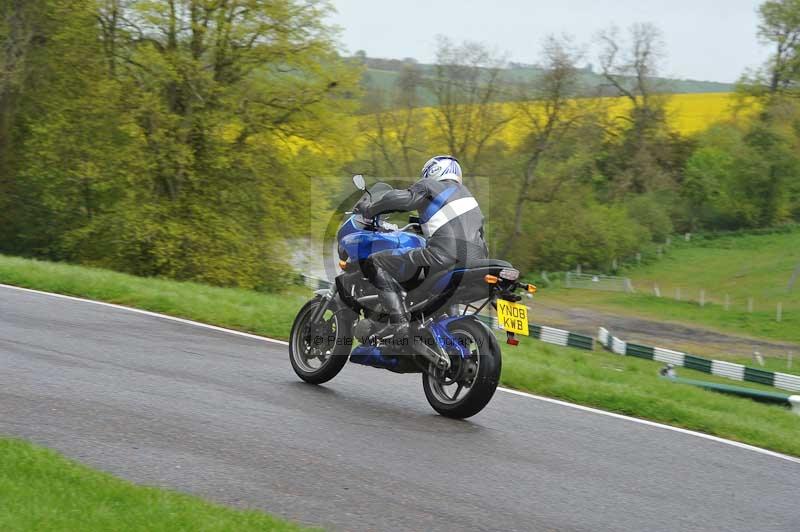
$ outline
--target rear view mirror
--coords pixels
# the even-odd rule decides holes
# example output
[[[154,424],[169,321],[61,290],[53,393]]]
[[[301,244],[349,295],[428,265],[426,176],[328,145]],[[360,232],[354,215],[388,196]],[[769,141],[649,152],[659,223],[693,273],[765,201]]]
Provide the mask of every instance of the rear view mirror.
[[[352,180],[357,189],[362,190],[366,190],[366,184],[363,175],[359,174],[353,176]]]

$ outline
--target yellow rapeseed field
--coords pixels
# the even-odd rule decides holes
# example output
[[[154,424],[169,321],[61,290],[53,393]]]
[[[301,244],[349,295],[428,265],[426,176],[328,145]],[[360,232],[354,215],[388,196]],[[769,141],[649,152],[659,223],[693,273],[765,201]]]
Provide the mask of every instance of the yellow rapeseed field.
[[[686,135],[702,131],[715,122],[731,119],[736,115],[737,106],[741,103],[733,93],[706,93],[704,94],[680,94],[672,96],[668,101],[667,108],[671,125],[678,131]],[[753,111],[755,105],[751,102],[738,112],[747,113]]]
[[[679,94],[666,96],[667,101],[666,105],[668,120],[672,128],[684,135],[690,135],[704,130],[714,123],[732,119],[737,115],[737,111],[740,116],[750,114],[756,107],[750,102],[744,102],[733,93],[703,93],[699,94]],[[308,150],[317,154],[330,151],[340,151],[341,146],[331,146],[316,139],[289,136],[278,140],[279,150],[295,156],[302,150]],[[499,140],[511,147],[517,147],[530,129],[523,118],[517,116],[494,135],[494,140]],[[604,108],[610,117],[622,117],[628,115],[631,104],[627,98],[610,98],[590,99],[586,103],[595,104],[600,108]],[[360,151],[369,143],[368,137],[374,133],[374,124],[368,119],[359,130],[351,131],[352,135],[346,149],[353,153]],[[432,131],[436,129],[433,106],[417,110],[415,120],[423,122],[423,130]],[[222,137],[232,142],[238,134],[242,125],[232,124],[222,132]],[[518,103],[493,103],[503,114],[512,115],[517,111]],[[390,127],[383,133],[390,138],[396,137],[397,132]],[[349,127],[356,127],[355,121],[359,118],[354,116]],[[399,116],[399,123],[403,122],[404,118]],[[530,106],[535,112],[536,104]]]
[[[748,114],[755,108],[751,101],[743,103],[734,93],[699,93],[695,94],[678,94],[666,96],[667,101],[666,106],[668,121],[672,128],[684,135],[690,135],[704,130],[714,123],[732,119],[738,114]],[[525,132],[529,130],[523,118],[516,118],[508,123],[494,137],[513,147],[521,142]],[[611,117],[628,115],[631,104],[627,98],[590,99],[586,102],[605,108]],[[434,107],[421,109],[420,120],[426,122],[428,126],[434,127]],[[488,105],[498,106],[502,113],[513,114],[518,103],[496,103]],[[395,133],[390,130],[384,133],[391,136]]]
[[[751,101],[743,104],[742,100],[733,93],[694,93],[692,94],[679,94],[666,96],[666,110],[668,122],[673,129],[684,135],[689,135],[703,131],[713,124],[719,122],[733,119],[738,114],[747,114],[755,108]],[[610,117],[622,117],[628,115],[632,103],[626,98],[606,98],[588,100],[590,102],[606,109]],[[503,141],[512,146],[517,145],[521,140],[521,136],[529,129],[520,118],[511,121],[499,136]],[[499,104],[504,107],[503,112],[513,112],[512,103]]]

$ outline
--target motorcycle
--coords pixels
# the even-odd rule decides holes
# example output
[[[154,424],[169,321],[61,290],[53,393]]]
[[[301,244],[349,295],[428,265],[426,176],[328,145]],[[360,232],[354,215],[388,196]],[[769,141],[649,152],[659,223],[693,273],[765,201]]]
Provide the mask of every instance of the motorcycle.
[[[454,269],[426,276],[424,271],[403,285],[405,301],[411,317],[408,338],[379,339],[375,334],[385,324],[388,317],[380,305],[378,291],[362,273],[360,263],[376,252],[388,249],[404,251],[426,246],[418,218],[411,217],[407,226],[400,228],[383,220],[381,215],[367,220],[358,213],[349,212],[337,232],[340,273],[330,288],[316,291],[315,296],[300,309],[292,326],[289,347],[291,365],[298,376],[307,383],[320,384],[332,379],[350,362],[400,373],[421,373],[424,393],[431,407],[441,415],[452,418],[466,418],[477,414],[489,403],[498,385],[502,363],[499,342],[490,328],[477,317],[488,304],[496,308],[506,330],[507,344],[518,345],[516,334],[528,335],[527,308],[521,304],[520,290],[535,293],[535,286],[518,282],[519,272],[508,262],[495,259],[474,260]],[[381,182],[367,190],[363,176],[358,175],[353,178],[355,186],[374,201],[392,188]]]

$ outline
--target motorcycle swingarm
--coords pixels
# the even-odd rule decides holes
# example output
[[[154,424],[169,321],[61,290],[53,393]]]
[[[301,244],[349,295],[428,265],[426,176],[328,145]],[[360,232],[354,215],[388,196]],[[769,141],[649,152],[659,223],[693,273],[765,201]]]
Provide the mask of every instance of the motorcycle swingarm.
[[[454,316],[442,320],[434,321],[428,325],[427,329],[431,332],[436,342],[441,349],[446,351],[448,348],[455,349],[460,357],[464,359],[469,358],[471,354],[465,345],[450,334],[448,327],[451,323],[467,319],[475,319],[470,316]]]
[[[425,359],[434,364],[437,368],[444,369],[449,368],[451,364],[449,355],[447,354],[449,349],[455,349],[461,358],[468,358],[470,354],[466,346],[451,335],[447,328],[450,323],[463,319],[472,319],[466,316],[456,316],[442,320],[434,321],[423,327],[430,333],[436,348],[436,350],[423,341],[414,347],[415,351]],[[424,368],[425,373],[429,373],[428,369]]]

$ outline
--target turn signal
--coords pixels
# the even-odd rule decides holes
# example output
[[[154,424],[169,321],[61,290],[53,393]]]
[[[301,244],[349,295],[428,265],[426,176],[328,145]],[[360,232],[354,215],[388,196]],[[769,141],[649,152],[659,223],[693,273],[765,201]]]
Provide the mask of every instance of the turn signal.
[[[490,274],[486,274],[484,278],[485,282],[489,284],[497,284],[498,282],[498,277]]]
[[[346,270],[347,266],[347,262],[343,260],[341,260],[340,259],[339,264],[340,269],[345,270]]]
[[[532,294],[536,293],[537,289],[537,287],[536,286],[532,284],[528,284],[527,287],[527,291]]]

